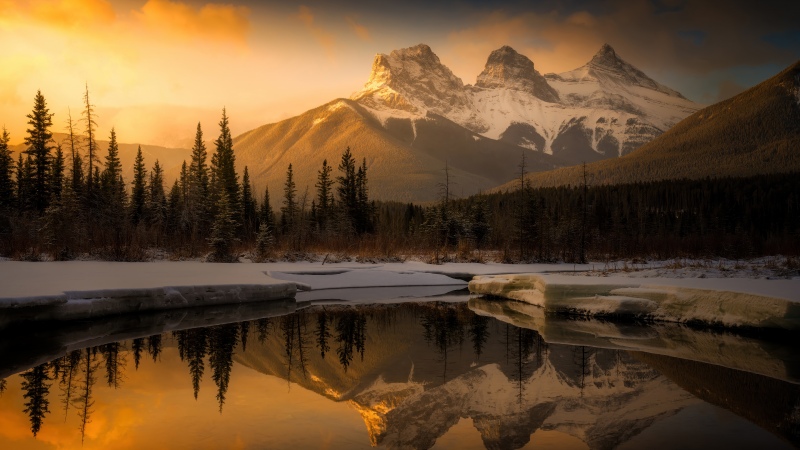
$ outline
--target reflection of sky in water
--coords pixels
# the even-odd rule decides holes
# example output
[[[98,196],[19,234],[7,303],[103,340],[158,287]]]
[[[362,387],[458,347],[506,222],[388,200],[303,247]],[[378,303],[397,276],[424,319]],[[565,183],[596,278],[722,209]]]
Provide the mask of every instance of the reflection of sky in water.
[[[160,349],[157,340],[124,341],[117,356],[116,390],[109,363],[112,347],[101,345],[93,359],[95,383],[91,386],[90,417],[81,445],[79,400],[85,372],[78,363],[72,397],[66,416],[59,381],[49,381],[49,410],[35,439],[32,435],[20,375],[9,376],[0,403],[0,449],[62,448],[107,449],[146,448],[369,448],[373,442],[385,447],[483,448],[488,445],[510,448],[749,448],[792,448],[780,438],[725,409],[705,403],[626,352],[545,344],[536,332],[515,327],[489,318],[476,316],[462,303],[349,308],[338,306],[314,307],[294,315],[162,335]],[[191,374],[192,362],[202,361],[202,375],[195,401]],[[740,376],[715,368],[726,390]],[[796,385],[786,384],[788,398],[799,398]],[[713,395],[721,383],[709,378],[707,387]],[[652,357],[654,367],[672,362]],[[140,348],[138,369],[133,349]],[[688,381],[675,380],[695,389]]]

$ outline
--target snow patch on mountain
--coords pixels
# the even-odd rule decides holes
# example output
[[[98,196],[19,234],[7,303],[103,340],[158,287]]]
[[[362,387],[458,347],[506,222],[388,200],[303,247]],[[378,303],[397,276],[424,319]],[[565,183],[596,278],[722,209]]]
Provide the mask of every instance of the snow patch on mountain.
[[[466,85],[445,66],[427,45],[421,44],[414,47],[377,55],[373,63],[372,72],[364,88],[351,96],[385,127],[391,118],[418,120],[432,114],[443,116],[482,136],[548,154],[557,154],[576,161],[598,159],[623,155],[653,139],[698,109],[698,105],[686,99],[679,93],[655,81],[619,57],[610,46],[604,45],[588,64],[572,71],[541,76],[531,60],[506,46],[492,52],[475,85]]]

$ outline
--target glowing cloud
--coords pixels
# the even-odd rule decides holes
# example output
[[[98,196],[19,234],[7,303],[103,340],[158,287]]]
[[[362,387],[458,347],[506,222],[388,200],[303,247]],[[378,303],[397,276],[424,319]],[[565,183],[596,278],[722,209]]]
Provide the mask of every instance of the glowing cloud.
[[[359,38],[364,41],[371,41],[371,36],[369,30],[364,26],[358,23],[354,17],[346,17],[346,21],[352,30]]]
[[[245,7],[210,3],[205,5],[198,9],[188,4],[166,0],[149,0],[140,10],[133,13],[138,19],[152,31],[163,33],[189,40],[194,40],[199,38],[232,42],[241,45],[245,45],[250,27],[248,18],[249,9]]]
[[[328,32],[323,28],[315,23],[315,17],[311,10],[306,5],[300,5],[297,18],[303,23],[314,38],[326,51],[329,58],[333,58],[335,47],[335,39],[334,35]]]

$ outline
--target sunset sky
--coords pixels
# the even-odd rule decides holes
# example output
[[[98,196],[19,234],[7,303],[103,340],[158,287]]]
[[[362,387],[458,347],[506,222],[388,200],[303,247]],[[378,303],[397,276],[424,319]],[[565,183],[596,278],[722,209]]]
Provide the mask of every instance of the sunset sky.
[[[531,58],[541,73],[566,71],[584,65],[604,42],[611,44],[622,57],[657,80],[704,104],[728,97],[771,76],[800,58],[800,3],[780,1],[728,2],[720,9],[720,2],[660,0],[501,2],[411,0],[402,2],[326,1],[283,2],[232,0],[218,3],[190,0],[0,0],[0,123],[9,129],[14,144],[22,141],[36,90],[40,88],[54,114],[54,131],[63,131],[69,107],[74,118],[80,114],[85,82],[99,113],[100,136],[104,139],[115,125],[120,141],[187,147],[199,120],[210,137],[214,135],[223,105],[228,109],[234,135],[300,113],[338,97],[346,97],[361,87],[368,77],[374,55],[424,42],[466,83],[474,83],[490,51],[507,44]]]

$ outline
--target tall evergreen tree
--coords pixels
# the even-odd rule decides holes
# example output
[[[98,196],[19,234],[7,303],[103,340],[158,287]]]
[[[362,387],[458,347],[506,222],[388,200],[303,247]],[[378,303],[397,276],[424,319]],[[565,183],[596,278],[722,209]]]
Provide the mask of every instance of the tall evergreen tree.
[[[209,198],[209,176],[207,164],[207,150],[203,138],[202,125],[198,122],[194,144],[192,148],[192,155],[190,164],[188,170],[188,179],[187,212],[192,227],[193,241],[201,238],[207,235],[208,228]]]
[[[61,144],[56,146],[56,153],[51,165],[50,182],[51,195],[56,199],[60,199],[64,185],[65,160]]]
[[[69,157],[70,175],[69,184],[72,190],[76,195],[80,195],[83,191],[83,166],[76,135],[75,128],[75,124],[71,116],[71,113],[68,109],[67,132],[67,142],[69,146]]]
[[[236,259],[233,253],[233,247],[238,240],[236,236],[237,221],[235,219],[236,211],[230,206],[228,195],[220,195],[217,206],[217,213],[213,222],[209,242],[213,250],[211,257],[212,261],[223,262],[234,262]]]
[[[260,208],[259,215],[258,231],[256,245],[257,257],[262,260],[265,259],[274,242],[275,223],[274,216],[270,202],[269,188],[266,187],[263,201]]]
[[[42,213],[49,203],[51,193],[50,182],[51,149],[52,135],[50,128],[52,124],[52,116],[40,91],[37,91],[34,101],[33,111],[27,115],[30,128],[26,130],[28,134],[24,140],[27,147],[26,153],[32,156],[33,163],[35,167],[35,174],[31,190],[33,195],[32,203],[37,212]]]
[[[284,233],[290,233],[295,229],[297,214],[296,186],[294,181],[293,174],[292,164],[289,164],[287,171],[286,180],[284,187],[284,192],[283,205],[281,209],[282,217],[281,219]]]
[[[148,187],[147,206],[147,210],[150,224],[160,230],[166,222],[167,210],[167,202],[164,187],[163,171],[157,159],[150,173]]]
[[[97,125],[94,110],[94,105],[91,104],[89,96],[88,85],[86,83],[84,98],[84,102],[83,121],[85,126],[86,144],[88,162],[86,186],[86,197],[90,203],[94,201],[93,197],[95,189],[98,185],[99,181],[95,175],[98,172],[95,170],[97,155],[97,145],[95,137]]]
[[[317,221],[321,230],[327,229],[331,215],[334,201],[333,194],[333,180],[331,176],[332,167],[328,165],[326,158],[323,162],[322,167],[318,173],[316,185],[317,191],[317,197],[316,201],[317,211]]]
[[[340,224],[343,228],[351,230],[356,226],[355,220],[358,210],[358,189],[356,175],[356,162],[348,146],[342,156],[338,169],[342,173],[337,178],[338,185],[337,188],[338,199],[340,212],[343,216],[344,223]]]
[[[134,165],[134,177],[132,183],[133,186],[131,194],[130,211],[130,217],[133,225],[137,225],[141,222],[145,215],[146,209],[146,202],[147,198],[146,193],[147,188],[146,184],[147,172],[144,163],[144,159],[139,145]]]
[[[252,238],[252,234],[256,231],[257,215],[256,203],[252,191],[252,187],[247,166],[245,166],[242,181],[242,209],[244,234],[248,240]]]
[[[216,151],[212,158],[212,167],[217,185],[213,188],[219,192],[224,192],[228,197],[228,204],[233,208],[240,203],[240,188],[237,174],[235,168],[235,156],[233,150],[232,136],[230,131],[228,118],[226,114],[226,110],[223,108],[222,118],[219,124],[220,128],[220,134],[215,143]]]
[[[122,169],[115,129],[113,127],[110,134],[108,152],[105,160],[104,169],[101,178],[101,184],[103,191],[104,200],[106,208],[112,208],[116,214],[120,214],[124,205],[126,192],[124,183],[122,177]]]
[[[8,145],[10,138],[7,128],[3,127],[2,135],[0,135],[0,211],[11,208],[14,203],[15,193],[14,179],[13,178],[15,165]]]
[[[357,232],[362,233],[372,231],[372,214],[371,207],[369,202],[366,159],[364,158],[361,166],[358,170],[356,176],[356,213],[355,217],[357,225]]]
[[[20,211],[27,211],[33,208],[33,197],[32,192],[34,180],[34,166],[32,158],[29,153],[24,160],[21,152],[18,157],[16,178],[17,198],[17,206]]]

